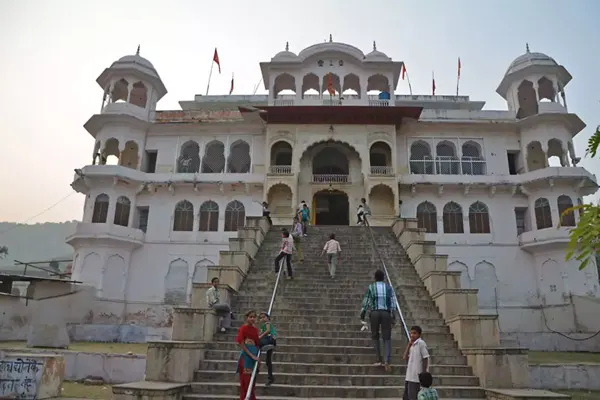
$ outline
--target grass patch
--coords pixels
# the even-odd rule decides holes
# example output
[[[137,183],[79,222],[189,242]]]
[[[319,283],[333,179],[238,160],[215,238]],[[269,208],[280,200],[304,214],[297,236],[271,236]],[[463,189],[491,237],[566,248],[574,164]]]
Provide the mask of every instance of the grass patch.
[[[575,390],[556,390],[555,392],[572,396],[572,400],[596,400],[600,399],[600,391]]]
[[[111,343],[89,342],[72,342],[67,350],[73,351],[102,353],[115,354],[126,354],[131,351],[134,354],[141,354],[145,355],[148,347],[146,343]],[[6,341],[4,342],[0,342],[0,349],[28,349],[25,341]],[[43,350],[43,348],[34,348],[39,350]]]
[[[112,397],[112,387],[109,385],[86,385],[74,382],[63,382],[61,398],[72,398],[102,400],[110,400]]]
[[[533,351],[529,351],[529,364],[566,364],[591,363],[600,364],[600,353],[578,352],[553,352]]]

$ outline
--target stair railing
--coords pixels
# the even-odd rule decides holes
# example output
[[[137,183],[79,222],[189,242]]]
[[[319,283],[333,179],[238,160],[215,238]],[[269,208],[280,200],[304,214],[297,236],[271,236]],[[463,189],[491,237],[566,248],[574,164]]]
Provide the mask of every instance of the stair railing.
[[[410,341],[410,333],[403,315],[397,295],[393,285],[387,268],[384,260],[378,248],[373,232],[372,228],[368,220],[367,215],[363,215],[364,223],[366,230],[369,234],[374,252],[379,259],[386,277],[388,284],[392,287],[393,291],[393,298],[395,302],[397,310],[399,314],[401,323],[405,334],[408,340]]]
[[[276,279],[270,302],[269,307],[267,312],[270,318],[274,304],[281,275],[284,268],[284,263],[285,259],[280,260],[279,270]],[[246,396],[244,400],[250,400],[252,393],[254,389],[254,386],[258,372],[259,362],[256,362],[254,366]],[[259,349],[257,356],[260,360],[261,351],[258,342],[257,345]]]

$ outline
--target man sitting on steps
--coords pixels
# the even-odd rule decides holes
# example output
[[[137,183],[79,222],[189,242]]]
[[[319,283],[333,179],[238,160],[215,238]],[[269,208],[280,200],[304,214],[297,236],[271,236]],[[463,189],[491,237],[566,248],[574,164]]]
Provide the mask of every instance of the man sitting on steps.
[[[208,307],[214,310],[220,316],[219,323],[221,332],[226,332],[227,329],[231,328],[231,310],[229,305],[224,303],[220,303],[220,294],[218,289],[219,281],[218,277],[214,277],[211,281],[212,286],[208,289],[206,294],[207,298],[207,303]]]

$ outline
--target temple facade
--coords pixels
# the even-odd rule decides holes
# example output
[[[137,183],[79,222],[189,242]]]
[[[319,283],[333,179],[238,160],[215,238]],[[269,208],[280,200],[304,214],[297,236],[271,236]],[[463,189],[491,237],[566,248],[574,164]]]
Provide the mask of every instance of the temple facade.
[[[506,99],[506,110],[483,110],[484,102],[471,100],[468,96],[437,96],[396,93],[404,65],[375,48],[367,54],[354,46],[329,40],[294,53],[287,48],[259,66],[268,95],[195,96],[194,100],[180,102],[181,110],[159,111],[156,104],[168,92],[153,64],[139,55],[125,56],[104,70],[97,80],[103,92],[103,107],[84,126],[96,141],[88,165],[77,168],[72,187],[86,196],[82,220],[67,241],[74,247],[73,278],[97,287],[97,297],[106,303],[106,321],[139,319],[154,327],[165,327],[170,306],[189,304],[192,282],[206,282],[207,266],[214,265],[247,216],[261,216],[263,201],[267,201],[275,224],[289,225],[295,208],[303,199],[310,205],[313,225],[355,225],[357,204],[364,197],[372,210],[371,224],[389,227],[398,216],[415,217],[449,260],[450,268],[462,272],[462,288],[478,288],[481,311],[500,314],[501,328],[510,331],[527,330],[540,305],[554,306],[567,305],[571,296],[598,296],[598,274],[595,264],[580,272],[576,263],[564,262],[568,233],[579,217],[577,211],[564,218],[559,228],[560,213],[598,190],[595,176],[578,164],[572,139],[586,126],[567,106],[566,89],[572,77],[564,67],[545,54],[528,51],[514,60],[500,80],[496,93]]]

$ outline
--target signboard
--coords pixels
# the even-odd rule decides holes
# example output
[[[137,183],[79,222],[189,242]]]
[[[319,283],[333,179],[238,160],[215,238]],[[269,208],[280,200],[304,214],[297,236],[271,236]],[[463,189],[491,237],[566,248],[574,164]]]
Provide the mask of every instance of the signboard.
[[[15,357],[6,357],[0,361],[0,399],[36,399],[38,388],[42,378],[43,368],[43,364],[39,359]]]

